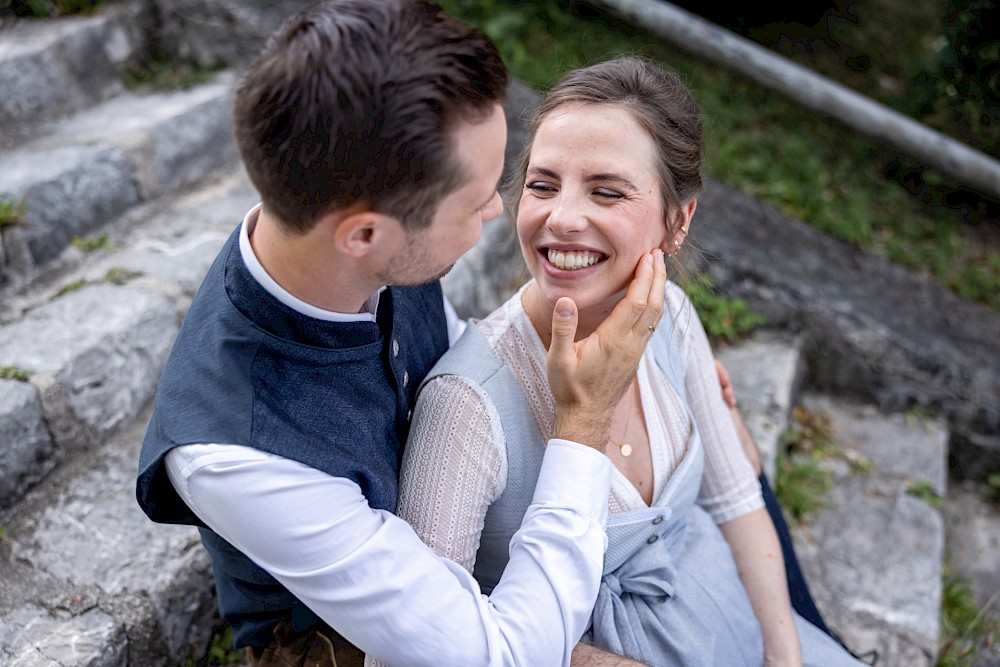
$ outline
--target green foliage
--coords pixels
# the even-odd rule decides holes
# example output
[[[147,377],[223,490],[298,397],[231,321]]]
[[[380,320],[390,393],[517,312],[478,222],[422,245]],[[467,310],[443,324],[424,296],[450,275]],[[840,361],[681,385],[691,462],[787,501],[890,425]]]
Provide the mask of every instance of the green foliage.
[[[26,209],[26,205],[24,201],[16,202],[0,197],[0,231],[5,227],[22,223]]]
[[[830,507],[830,503],[825,497],[832,483],[832,473],[807,456],[787,454],[778,458],[776,474],[775,493],[781,507],[796,522],[805,523],[821,510]]]
[[[5,539],[7,535],[7,531],[4,527],[0,526],[0,540],[1,540]]]
[[[201,67],[192,63],[180,61],[162,56],[156,56],[145,61],[133,63],[126,71],[124,76],[125,86],[133,90],[149,92],[160,91],[185,90],[206,82],[217,72],[225,67],[224,62],[212,67]]]
[[[936,667],[972,667],[978,660],[984,648],[1000,641],[1000,623],[989,614],[1000,593],[995,594],[981,609],[975,604],[970,583],[968,579],[952,573],[950,564],[946,562],[942,575],[942,596],[940,610],[940,620],[941,626]]]
[[[56,294],[57,297],[78,291],[88,284],[85,279],[78,279],[65,284],[61,287]]]
[[[191,650],[185,660],[185,667],[211,667],[242,664],[245,656],[243,651],[233,648],[234,632],[231,626],[214,628],[208,651],[203,657],[196,659]]]
[[[734,342],[765,322],[765,318],[751,310],[743,299],[725,297],[718,292],[710,276],[706,274],[699,274],[687,285],[687,292],[710,339],[714,342]]]
[[[803,523],[831,504],[825,497],[832,483],[832,470],[823,465],[823,461],[839,454],[839,449],[835,448],[833,426],[829,415],[821,412],[812,412],[797,406],[793,411],[791,424],[783,435],[777,463],[775,493],[782,508],[793,520]]]
[[[111,267],[104,276],[104,281],[116,285],[121,285],[133,279],[142,275],[142,273],[119,267]]]
[[[994,472],[987,475],[985,481],[986,490],[983,496],[989,501],[996,504],[1000,504],[1000,472]]]
[[[873,474],[877,471],[877,466],[872,460],[865,457],[854,450],[844,450],[843,455],[849,466],[851,473],[860,476],[865,476]]]
[[[0,379],[7,380],[13,380],[22,382],[26,382],[31,378],[31,373],[28,371],[15,366],[6,365],[4,366],[0,366]]]
[[[950,0],[941,27],[942,33],[935,44],[938,48],[935,66],[915,76],[911,86],[908,109],[924,121],[958,137],[973,146],[1000,157],[1000,42],[997,38],[996,27],[1000,17],[1000,6],[993,0]]]
[[[47,18],[73,14],[88,14],[94,12],[101,3],[101,0],[0,0],[0,16],[11,15],[24,17]]]
[[[922,500],[931,507],[936,508],[940,507],[943,501],[942,497],[938,495],[929,481],[925,479],[919,479],[917,480],[911,480],[907,485],[906,492]]]
[[[73,238],[72,243],[74,247],[83,252],[91,252],[99,250],[106,250],[111,249],[112,245],[107,235],[103,234],[98,236],[85,239],[79,237]]]
[[[943,200],[941,196],[918,189],[917,194],[928,197],[929,205],[887,179],[887,166],[900,162],[899,156],[832,121],[801,108],[761,86],[724,69],[694,59],[638,29],[607,16],[584,3],[559,0],[520,3],[513,0],[443,0],[445,9],[480,27],[495,40],[512,72],[523,81],[541,88],[549,87],[564,71],[624,53],[644,54],[676,70],[698,98],[705,116],[705,167],[717,178],[866,251],[921,272],[965,298],[1000,310],[1000,250],[963,233],[962,204]],[[933,22],[925,3],[910,3],[903,0],[877,0],[872,21],[867,22],[871,43],[897,45]],[[918,39],[882,69],[869,75],[875,87],[893,81],[905,81],[935,64],[936,52]],[[921,182],[942,178],[922,169]],[[888,53],[897,49],[878,49],[879,58]],[[899,39],[898,30],[915,31]],[[990,127],[1000,129],[1000,121],[992,121]],[[983,0],[955,0],[969,4]],[[904,164],[899,174],[910,173]],[[889,38],[877,41],[884,32]]]

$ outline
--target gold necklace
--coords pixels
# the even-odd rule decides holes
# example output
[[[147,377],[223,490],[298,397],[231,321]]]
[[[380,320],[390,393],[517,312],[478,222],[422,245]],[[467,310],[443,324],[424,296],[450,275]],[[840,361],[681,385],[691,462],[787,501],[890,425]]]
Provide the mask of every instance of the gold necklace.
[[[611,443],[618,447],[622,457],[630,457],[633,447],[627,442],[621,442],[621,443],[611,440]],[[627,416],[624,430],[623,431],[623,436],[628,437],[628,427],[630,423],[632,410],[630,403],[627,408]],[[632,386],[630,383],[629,392],[629,398],[631,400]]]

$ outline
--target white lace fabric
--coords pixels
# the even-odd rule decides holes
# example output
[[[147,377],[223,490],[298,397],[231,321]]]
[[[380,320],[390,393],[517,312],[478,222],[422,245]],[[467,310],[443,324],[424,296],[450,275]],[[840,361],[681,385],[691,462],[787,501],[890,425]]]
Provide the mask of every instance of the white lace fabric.
[[[496,409],[481,389],[463,377],[447,376],[430,381],[420,394],[402,467],[398,515],[411,524],[425,544],[472,572],[486,511],[506,486],[507,477],[519,471],[507,469],[506,445]],[[637,371],[652,456],[655,500],[687,452],[694,420],[705,446],[705,470],[698,501],[719,524],[763,507],[759,484],[740,446],[729,412],[723,401],[711,351],[702,326],[682,289],[668,282],[666,303],[672,316],[671,331],[684,358],[685,384],[690,414],[647,350]],[[524,310],[519,293],[478,324],[499,359],[508,365],[523,391],[544,441],[550,437],[554,416],[554,402],[545,374],[546,351]],[[646,506],[638,491],[624,475],[615,470],[608,510],[613,514]]]

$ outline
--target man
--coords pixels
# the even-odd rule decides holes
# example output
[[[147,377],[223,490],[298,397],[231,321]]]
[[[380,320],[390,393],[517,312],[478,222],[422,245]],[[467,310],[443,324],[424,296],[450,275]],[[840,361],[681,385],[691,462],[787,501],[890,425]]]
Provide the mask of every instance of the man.
[[[468,573],[426,549],[405,523],[395,517],[398,465],[417,388],[429,368],[462,331],[436,280],[479,238],[483,221],[497,216],[506,130],[501,106],[507,75],[496,49],[486,38],[431,6],[402,0],[333,0],[292,17],[273,35],[237,90],[234,121],[241,157],[262,198],[225,245],[190,308],[162,377],[139,465],[137,499],[153,521],[198,525],[213,562],[220,609],[254,664],[358,664],[358,647],[387,665],[566,664],[589,619],[601,571],[610,465],[603,453],[611,410],[627,385],[662,310],[665,270],[659,254],[645,256],[626,300],[600,332],[574,344],[576,307],[566,298],[555,309],[549,365],[558,416],[532,506],[511,545],[510,567],[490,598],[484,598]]]

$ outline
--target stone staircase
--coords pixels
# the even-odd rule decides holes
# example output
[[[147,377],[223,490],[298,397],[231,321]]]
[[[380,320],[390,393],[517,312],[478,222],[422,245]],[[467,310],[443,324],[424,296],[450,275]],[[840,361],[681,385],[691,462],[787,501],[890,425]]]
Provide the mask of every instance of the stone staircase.
[[[0,197],[26,203],[22,222],[0,228],[0,369],[13,379],[0,379],[0,586],[0,664],[24,667],[39,665],[172,665],[188,654],[201,655],[215,623],[210,566],[194,530],[149,523],[134,501],[135,464],[156,382],[186,309],[217,250],[257,196],[236,161],[228,124],[234,75],[228,71],[190,90],[141,94],[122,86],[122,69],[143,46],[134,25],[135,6],[125,3],[94,17],[15,25],[0,34]],[[830,413],[840,443],[874,462],[872,473],[860,478],[835,461],[831,506],[794,536],[814,592],[830,623],[857,652],[878,649],[881,665],[931,665],[936,651],[941,574],[946,535],[941,513],[906,491],[909,482],[924,478],[940,496],[946,495],[948,427],[942,420],[910,424],[903,415],[883,415],[868,406],[805,390],[814,369],[800,336],[766,331],[720,354],[732,373],[743,411],[773,474],[774,456],[794,404]],[[508,295],[518,280],[517,244],[511,242],[509,223],[489,224],[480,243],[445,280],[445,288],[462,315],[482,315]],[[995,512],[948,508],[944,512],[977,517],[974,527],[952,533],[971,571],[988,584],[1000,529]],[[519,123],[537,95],[515,87],[510,106],[512,155],[524,139]]]

